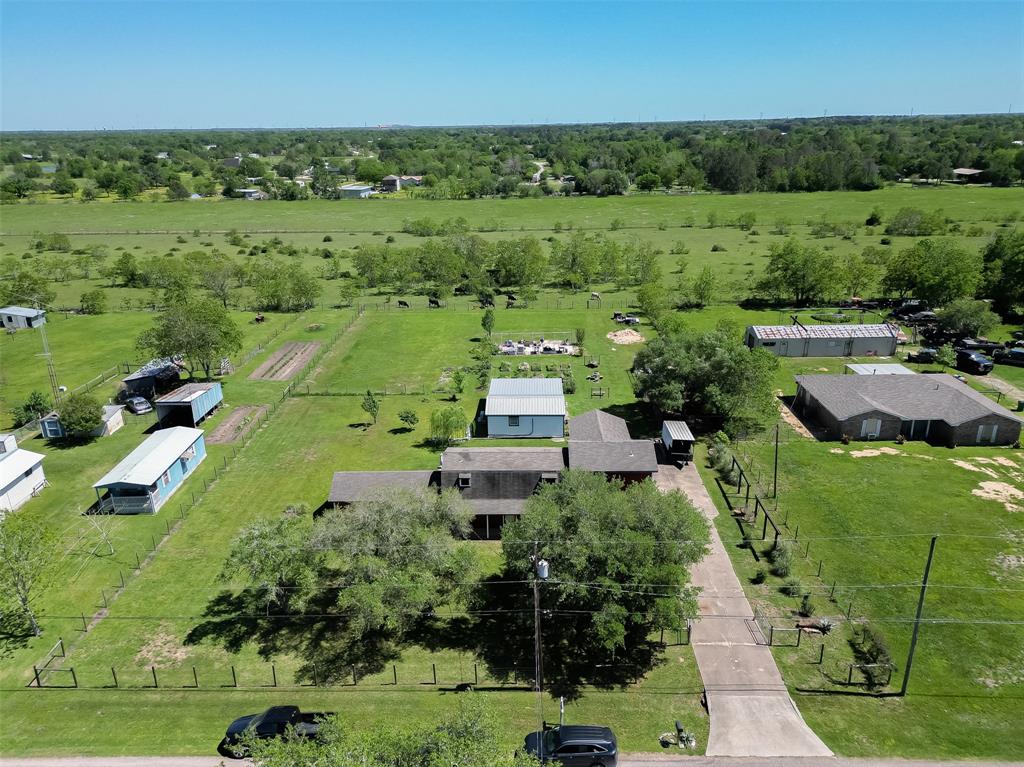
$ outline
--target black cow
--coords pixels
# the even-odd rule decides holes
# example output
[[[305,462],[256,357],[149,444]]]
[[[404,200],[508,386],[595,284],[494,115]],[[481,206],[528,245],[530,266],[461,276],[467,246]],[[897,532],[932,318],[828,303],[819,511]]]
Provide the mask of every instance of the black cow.
[[[493,298],[489,297],[484,297],[480,299],[480,303],[482,308],[487,307],[493,307],[494,303]]]
[[[408,302],[404,300],[398,300],[398,307],[401,308],[410,308],[410,306]]]
[[[505,294],[507,295],[506,296],[509,301],[514,302],[518,299],[517,298],[513,293],[509,292]]]
[[[430,308],[440,308],[441,304],[439,299],[433,297],[429,297],[428,300]]]
[[[510,299],[506,301],[506,309],[508,309],[515,308],[516,304],[514,300]]]

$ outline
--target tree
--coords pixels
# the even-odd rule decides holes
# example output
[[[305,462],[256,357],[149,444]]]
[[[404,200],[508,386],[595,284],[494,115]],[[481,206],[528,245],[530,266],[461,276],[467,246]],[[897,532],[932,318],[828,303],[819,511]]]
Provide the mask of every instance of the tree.
[[[15,408],[11,411],[15,427],[19,427],[32,421],[50,411],[51,407],[48,397],[43,393],[37,390],[32,390],[27,397],[21,406]]]
[[[586,336],[586,328],[579,327],[575,329],[575,339],[577,347],[582,348],[584,344]]]
[[[661,182],[661,177],[655,173],[646,173],[638,176],[635,182],[638,190],[645,191],[653,191]]]
[[[38,636],[42,633],[34,603],[54,572],[60,550],[53,532],[38,521],[35,517],[23,513],[6,515],[0,522],[0,601],[4,605],[0,612],[18,614],[26,621],[33,635]]]
[[[495,319],[493,308],[487,308],[484,312],[481,321],[481,325],[488,337],[488,338],[492,335]]]
[[[430,425],[431,441],[437,449],[443,449],[447,447],[455,440],[464,437],[468,422],[463,409],[455,404],[434,410],[431,414]]]
[[[96,315],[105,313],[107,308],[107,295],[102,289],[98,288],[90,291],[83,292],[80,297],[80,309],[83,314],[92,315]]]
[[[167,185],[167,199],[171,201],[178,201],[188,199],[190,195],[188,188],[184,184],[179,175],[175,173],[171,177]]]
[[[417,413],[411,409],[404,409],[398,412],[398,419],[411,431],[416,426],[419,421]]]
[[[1024,229],[999,234],[983,249],[984,277],[984,294],[992,299],[994,310],[1005,317],[1015,314],[1024,314]]]
[[[152,328],[141,333],[136,343],[139,350],[157,357],[183,356],[185,370],[193,377],[196,370],[201,369],[206,378],[210,377],[212,368],[222,358],[238,352],[242,345],[242,334],[225,308],[216,301],[205,297],[194,297],[184,301],[173,303],[158,317]]]
[[[61,425],[70,437],[83,437],[88,435],[100,426],[102,419],[102,408],[98,400],[88,393],[81,393],[68,395],[57,407]]]
[[[974,300],[965,298],[951,302],[938,311],[938,323],[945,330],[963,337],[978,337],[1000,324],[1000,317],[990,309],[988,302],[979,300]]]
[[[703,307],[709,304],[713,299],[716,286],[716,278],[714,272],[710,266],[705,266],[700,273],[695,279],[692,286],[692,291],[694,299],[699,307]]]
[[[56,297],[56,293],[49,285],[43,276],[27,269],[22,268],[14,274],[13,278],[5,277],[0,280],[0,301],[3,305],[40,306],[45,306],[53,302]]]
[[[834,257],[829,253],[810,245],[804,245],[794,238],[789,238],[782,244],[773,244],[769,250],[769,258],[764,277],[757,283],[755,290],[762,295],[777,299],[787,297],[800,307],[826,298],[835,290],[837,272]]]
[[[732,435],[762,426],[778,414],[774,391],[774,377],[779,364],[777,357],[762,348],[750,349],[742,343],[742,334],[729,323],[721,323],[713,331],[697,333],[671,328],[650,341],[634,358],[635,394],[668,413],[691,413],[722,418],[725,430]]]
[[[944,370],[954,366],[956,362],[956,352],[951,344],[945,344],[936,349],[935,362],[941,365]]]
[[[63,171],[57,173],[54,177],[51,183],[51,189],[55,194],[67,196],[73,196],[77,190],[77,186],[68,173]]]
[[[969,251],[949,240],[935,240],[925,239],[891,257],[887,266],[882,286],[888,291],[905,295],[909,293],[933,306],[942,306],[951,301],[972,295],[981,282],[982,274],[982,257],[980,253]]]
[[[639,309],[653,322],[658,322],[659,318],[669,307],[668,295],[663,285],[659,282],[643,283],[638,289],[636,299]]]
[[[477,614],[478,650],[493,675],[503,679],[533,667],[535,655],[533,601],[534,555],[549,562],[551,579],[540,585],[540,606],[547,617],[543,623],[544,687],[554,696],[578,697],[583,686],[623,687],[656,666],[662,646],[654,637],[658,629],[679,630],[697,613],[696,592],[689,585],[689,568],[703,556],[709,540],[708,523],[679,492],[661,493],[651,480],[624,486],[602,475],[570,469],[558,483],[543,484],[527,502],[523,515],[502,527],[502,571],[478,586],[470,606]]]
[[[905,207],[897,211],[890,221],[885,230],[886,234],[908,236],[927,236],[945,233],[946,227],[945,219],[940,212],[926,212],[915,208]]]
[[[361,402],[361,408],[372,417],[373,424],[376,424],[380,409],[380,402],[374,395],[371,390],[368,389]]]

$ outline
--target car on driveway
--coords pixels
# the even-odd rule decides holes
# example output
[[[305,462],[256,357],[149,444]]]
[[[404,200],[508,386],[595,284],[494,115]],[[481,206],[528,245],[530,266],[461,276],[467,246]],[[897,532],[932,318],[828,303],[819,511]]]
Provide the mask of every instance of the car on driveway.
[[[1024,348],[1013,347],[1015,348],[1008,348],[1002,351],[997,351],[994,356],[996,364],[1024,367]]]
[[[993,368],[993,361],[989,358],[979,352],[965,349],[959,349],[956,353],[956,360],[955,367],[960,371],[977,375],[985,375],[991,372]]]
[[[602,726],[590,725],[565,725],[541,731],[533,732],[526,736],[524,744],[526,752],[546,764],[561,765],[565,767],[614,767],[617,763],[617,741],[611,729]]]
[[[908,354],[907,361],[914,363],[931,363],[936,362],[937,350],[933,348],[921,348],[919,351]]]
[[[270,739],[282,737],[290,730],[298,737],[315,738],[319,735],[320,721],[334,714],[327,712],[303,712],[296,706],[285,705],[271,707],[261,713],[247,715],[234,720],[228,727],[225,735],[218,747],[219,754],[232,758],[243,758],[246,754],[242,741],[247,733],[252,733],[257,739]]]
[[[131,397],[126,402],[127,409],[134,414],[138,415],[152,412],[153,408],[151,404],[143,397]]]

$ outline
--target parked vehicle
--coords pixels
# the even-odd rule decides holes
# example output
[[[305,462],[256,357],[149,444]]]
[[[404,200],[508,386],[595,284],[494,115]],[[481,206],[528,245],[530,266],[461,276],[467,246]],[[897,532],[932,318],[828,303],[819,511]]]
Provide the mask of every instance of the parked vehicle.
[[[891,316],[898,318],[906,318],[913,314],[929,311],[930,307],[922,301],[914,299],[904,301],[891,312]]]
[[[1024,367],[1024,348],[1016,347],[997,350],[994,355],[994,360],[996,364]]]
[[[921,325],[935,322],[937,319],[937,315],[931,311],[920,311],[905,316],[901,319],[905,324],[914,325]]]
[[[917,363],[932,363],[936,361],[937,351],[935,348],[922,348],[916,352],[912,352],[908,354],[907,359],[908,362]]]
[[[620,312],[614,312],[612,319],[616,322],[631,325],[636,325],[640,323],[640,319],[634,315],[630,314],[624,314]]]
[[[241,741],[246,732],[253,732],[258,739],[271,739],[283,736],[290,728],[298,737],[315,738],[319,734],[320,722],[333,714],[329,712],[301,712],[298,706],[285,705],[272,707],[259,714],[246,715],[235,720],[228,726],[225,737],[218,746],[219,753],[230,758],[243,758],[246,754]]]
[[[989,358],[979,352],[966,349],[959,349],[956,353],[956,360],[955,367],[964,372],[979,375],[985,375],[991,372],[993,368],[993,361]]]
[[[955,346],[959,349],[965,349],[980,352],[984,354],[990,355],[1005,348],[1003,343],[983,339],[964,338]]]
[[[526,736],[524,743],[526,752],[544,762],[573,767],[614,767],[617,763],[617,741],[611,729],[602,726],[586,725],[566,725],[531,733]]]
[[[152,412],[153,408],[151,404],[143,397],[131,397],[126,402],[127,409],[132,413],[138,415]]]

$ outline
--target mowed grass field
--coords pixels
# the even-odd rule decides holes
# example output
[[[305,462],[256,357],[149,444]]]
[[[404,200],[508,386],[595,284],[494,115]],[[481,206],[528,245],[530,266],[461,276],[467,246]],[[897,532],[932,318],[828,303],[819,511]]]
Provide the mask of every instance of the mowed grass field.
[[[472,339],[482,337],[481,312],[462,297],[445,310],[427,311],[420,295],[408,312],[385,306],[382,295],[363,295],[367,310],[281,402],[286,383],[248,380],[248,375],[286,340],[328,342],[353,319],[354,310],[331,308],[333,286],[326,281],[323,305],[300,315],[269,315],[265,325],[250,325],[251,313],[236,312],[245,337],[236,372],[224,379],[225,407],[204,426],[210,432],[239,406],[278,405],[246,445],[212,445],[203,467],[157,516],[107,520],[115,552],[110,555],[99,533],[78,512],[95,498],[91,484],[143,439],[148,419],[134,419],[115,436],[69,450],[34,439],[25,446],[45,453],[51,486],[18,513],[37,515],[61,535],[64,564],[40,600],[46,634],[0,656],[0,751],[5,754],[211,753],[229,719],[275,702],[338,710],[356,727],[369,728],[399,707],[409,720],[430,721],[454,701],[451,685],[472,678],[472,657],[411,647],[398,665],[399,685],[374,677],[343,689],[272,689],[269,664],[250,643],[234,653],[211,641],[188,645],[184,639],[222,585],[218,578],[230,541],[244,525],[301,503],[314,509],[325,500],[334,470],[433,469],[439,456],[423,444],[431,410],[450,403],[449,392],[436,391],[444,370],[469,364]],[[396,200],[290,203],[137,203],[4,206],[0,252],[21,253],[32,232],[70,231],[75,248],[96,242],[156,253],[212,241],[223,250],[226,229],[248,231],[252,243],[278,232],[284,241],[319,247],[324,234],[333,233],[333,248],[365,241],[381,242],[407,218],[465,216],[473,226],[501,226],[486,238],[532,234],[565,238],[568,225],[604,230],[610,237],[651,239],[664,249],[665,282],[675,282],[670,246],[681,239],[690,249],[690,274],[710,262],[723,279],[746,285],[748,270],[760,270],[776,218],[789,218],[796,236],[809,238],[806,221],[826,214],[835,221],[860,221],[877,205],[888,214],[905,205],[933,209],[991,232],[1020,209],[1021,190],[893,188],[866,194],[712,196],[490,201],[454,203]],[[912,696],[903,701],[842,697],[797,698],[803,714],[838,753],[1008,757],[1021,744],[1005,734],[1021,682],[1000,669],[1020,667],[1021,645],[966,636],[940,645],[947,658],[978,655],[971,668],[944,676],[939,653],[922,662],[931,634],[924,632]],[[783,499],[793,499],[792,520],[818,530],[874,523],[880,534],[924,530],[935,508],[958,520],[946,486],[969,504],[992,504],[969,494],[981,476],[939,459],[854,458],[828,453],[827,446],[797,447],[782,462]],[[570,359],[578,390],[567,398],[571,416],[599,406],[629,418],[634,436],[649,436],[658,426],[635,401],[627,371],[638,347],[610,343],[611,309],[625,308],[631,296],[601,288],[604,306],[587,308],[588,291],[571,294],[548,289],[530,309],[496,308],[495,334],[541,335],[585,330],[587,355],[599,358],[600,383],[588,383],[584,358]],[[618,692],[589,691],[566,711],[570,721],[609,721],[625,750],[657,750],[655,737],[679,717],[705,741],[707,720],[699,704],[700,681],[688,646],[671,646],[663,664],[637,686]],[[136,359],[134,339],[153,319],[149,311],[118,311],[97,317],[53,317],[47,327],[59,381],[73,389],[123,359]],[[37,333],[23,332],[0,339],[0,392],[5,410],[32,389],[49,389]],[[67,660],[89,690],[27,689],[32,669],[59,636],[73,649]],[[726,318],[738,325],[789,322],[785,313],[748,311],[724,303],[684,315],[689,326],[703,330]],[[527,691],[484,691],[507,715],[509,748],[532,726],[534,699]],[[1010,583],[1018,571],[991,576],[988,554],[957,558],[964,583]],[[903,583],[920,578],[922,551],[883,546]],[[780,649],[778,658],[792,687],[812,685],[817,667]],[[706,224],[709,211],[724,219],[754,209],[760,236]],[[834,571],[856,573],[862,545],[830,542]],[[379,423],[371,426],[359,400],[367,387],[383,392]],[[110,605],[108,617],[83,634],[81,616],[97,613],[120,585],[122,574],[128,585]],[[843,253],[879,241],[861,230],[852,240],[813,240]],[[483,394],[469,374],[459,404],[472,417]],[[993,516],[1009,553],[1021,529],[1006,514]],[[58,285],[58,304],[101,282],[91,279]],[[281,685],[294,684],[295,657],[274,657]],[[112,309],[128,294],[137,305],[149,292],[108,289]],[[421,421],[412,432],[402,431],[397,412],[414,409]],[[905,625],[899,623],[890,637],[898,664],[905,645]],[[777,387],[789,393],[796,363],[785,363]],[[974,689],[984,661],[998,686]],[[982,506],[972,505],[962,519],[967,530],[983,518]],[[768,594],[765,602],[785,611],[795,600]],[[495,358],[491,375],[502,375],[501,362],[517,365],[523,358]],[[192,665],[200,678],[200,690],[164,689],[192,683]],[[137,576],[131,572],[156,544],[159,550]],[[897,731],[885,725],[892,711],[904,711]],[[109,689],[111,665],[127,689]],[[439,687],[428,685],[431,663],[438,663]],[[526,360],[547,367],[565,358],[542,357]],[[156,667],[162,689],[151,689],[150,665]],[[481,555],[493,562],[496,550],[481,543]],[[970,247],[981,247],[985,238],[960,238]],[[598,385],[610,391],[603,399],[590,396]],[[395,233],[399,245],[423,241]],[[555,718],[558,706],[548,700],[545,716]],[[645,323],[635,328],[649,340],[653,330]],[[96,393],[114,394],[117,378]],[[240,689],[228,687],[235,666]],[[736,559],[741,577],[752,568]],[[868,511],[866,501],[890,512]],[[190,244],[175,244],[179,230]],[[895,248],[914,241],[896,237]],[[1007,607],[1021,607],[1011,593]],[[719,242],[727,252],[709,252]]]

